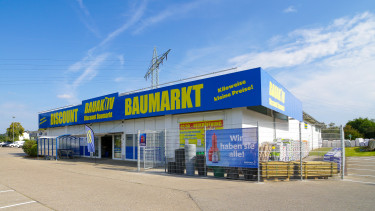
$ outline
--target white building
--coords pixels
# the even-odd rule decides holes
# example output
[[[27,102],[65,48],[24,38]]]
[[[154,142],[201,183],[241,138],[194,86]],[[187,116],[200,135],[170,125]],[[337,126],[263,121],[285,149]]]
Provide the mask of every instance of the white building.
[[[203,151],[208,150],[208,143],[205,145],[204,127],[217,130],[243,128],[258,128],[255,135],[260,144],[273,141],[277,139],[306,140],[310,149],[318,148],[321,141],[320,129],[313,124],[319,123],[302,111],[302,103],[272,77],[259,68],[247,70],[149,90],[138,92],[120,94],[116,93],[82,101],[80,105],[42,112],[39,115],[39,127],[44,130],[43,136],[56,137],[68,134],[77,137],[86,137],[84,124],[90,126],[95,135],[96,156],[100,158],[106,157],[122,160],[137,160],[138,133],[153,133],[161,135],[165,141],[166,157],[171,159],[174,155],[174,150],[188,143],[197,145],[197,151]],[[80,156],[88,156],[87,143],[80,142]],[[40,148],[40,154],[44,153],[44,149]]]

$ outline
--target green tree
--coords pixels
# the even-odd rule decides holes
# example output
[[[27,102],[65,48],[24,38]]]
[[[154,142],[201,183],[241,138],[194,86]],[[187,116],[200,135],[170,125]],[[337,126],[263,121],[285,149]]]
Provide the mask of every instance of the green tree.
[[[346,125],[344,128],[345,139],[351,139],[353,140],[357,138],[362,138],[365,136],[362,134],[357,130],[351,127],[353,126],[349,125]],[[348,136],[351,135],[351,137]]]
[[[9,138],[9,139],[13,141],[13,127],[14,129],[14,141],[18,141],[20,136],[24,133],[24,129],[20,123],[18,122],[12,122],[9,127],[8,129],[7,127],[6,133]]]
[[[350,125],[353,129],[355,129],[360,133],[364,135],[364,138],[375,138],[375,121],[367,118],[358,118],[348,122],[346,125]]]
[[[5,142],[9,140],[9,138],[5,135],[7,134],[0,134],[0,142]]]
[[[339,127],[335,125],[336,124],[332,122],[328,124],[328,129],[339,129]]]

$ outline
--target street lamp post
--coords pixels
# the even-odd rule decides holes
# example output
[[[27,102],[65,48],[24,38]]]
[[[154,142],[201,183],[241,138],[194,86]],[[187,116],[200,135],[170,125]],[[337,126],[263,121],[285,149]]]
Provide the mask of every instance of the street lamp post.
[[[13,115],[13,124],[12,122],[13,128],[13,144],[14,142],[14,119],[15,117]]]

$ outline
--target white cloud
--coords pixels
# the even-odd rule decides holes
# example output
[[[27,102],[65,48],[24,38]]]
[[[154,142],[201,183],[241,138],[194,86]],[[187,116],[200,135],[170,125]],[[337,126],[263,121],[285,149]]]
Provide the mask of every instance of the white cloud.
[[[121,26],[109,34],[107,36],[99,45],[99,47],[101,47],[103,46],[114,39],[126,30],[131,26],[138,22],[140,20],[144,13],[147,5],[145,1],[143,1],[139,8],[138,8],[130,18],[129,20],[128,20]]]
[[[89,81],[93,79],[97,74],[97,70],[100,66],[107,58],[109,55],[109,53],[104,53],[92,59],[94,60],[85,61],[84,68],[83,72],[82,73],[79,77],[77,77],[73,83],[73,87],[75,87],[75,88],[81,85],[81,83],[85,81]]]
[[[95,78],[98,73],[100,67],[105,63],[107,58],[112,55],[110,52],[103,52],[104,47],[105,47],[112,41],[126,30],[131,26],[138,22],[143,15],[146,8],[146,1],[143,1],[139,7],[132,14],[121,26],[110,33],[97,45],[88,50],[85,57],[70,66],[66,72],[65,71],[67,78],[70,78],[69,82],[65,84],[63,90],[60,92],[65,93],[58,96],[71,96],[68,98],[63,98],[74,104],[79,102],[77,95],[77,88],[81,86],[83,83],[88,82]],[[82,10],[86,11],[82,1],[78,1]],[[122,55],[118,57],[122,66],[124,61],[123,56]],[[88,10],[87,12],[88,16],[89,14]],[[74,81],[71,83],[72,79]]]
[[[294,6],[290,6],[283,10],[284,13],[292,13],[297,12],[297,11]]]
[[[122,82],[126,79],[123,77],[118,77],[113,80],[118,83],[118,82]]]
[[[78,4],[79,4],[80,8],[84,13],[86,16],[90,16],[90,14],[88,10],[84,4],[83,5],[83,0],[77,0]]]
[[[193,2],[171,6],[157,14],[157,15],[150,17],[142,21],[142,22],[133,33],[137,34],[144,30],[145,28],[163,21],[173,16],[174,18],[178,15],[182,15],[187,13],[193,9],[197,8],[203,1],[197,1]]]
[[[81,22],[86,26],[86,28],[90,30],[95,36],[100,37],[100,34],[98,29],[95,23],[95,22],[91,16],[90,12],[89,11],[85,5],[84,6],[83,0],[76,0],[79,6],[79,13],[78,11],[80,18]]]
[[[289,43],[278,46],[272,50],[241,55],[231,59],[230,62],[237,65],[242,69],[260,66],[271,72],[275,78],[284,84],[299,98],[303,101],[304,108],[308,113],[315,114],[319,120],[329,122],[339,122],[344,125],[347,120],[359,117],[367,117],[374,118],[375,96],[375,89],[370,88],[375,80],[375,15],[367,12],[350,18],[346,17],[335,20],[328,26],[317,28],[295,30],[288,35]]]
[[[61,94],[56,96],[59,98],[62,99],[71,99],[73,96],[69,94]]]
[[[120,55],[116,57],[120,60],[119,61],[121,66],[123,66],[125,63],[124,59],[124,55]]]

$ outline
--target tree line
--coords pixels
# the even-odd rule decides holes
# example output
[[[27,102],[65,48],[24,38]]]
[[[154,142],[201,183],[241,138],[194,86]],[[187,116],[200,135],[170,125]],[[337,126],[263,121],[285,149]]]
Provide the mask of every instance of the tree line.
[[[370,139],[375,138],[375,119],[363,118],[356,118],[356,119],[348,121],[344,127],[344,129],[345,139],[349,139],[364,138]],[[333,123],[329,123],[328,125],[324,124],[322,125],[322,129],[335,130],[339,130],[339,127],[337,126]]]

